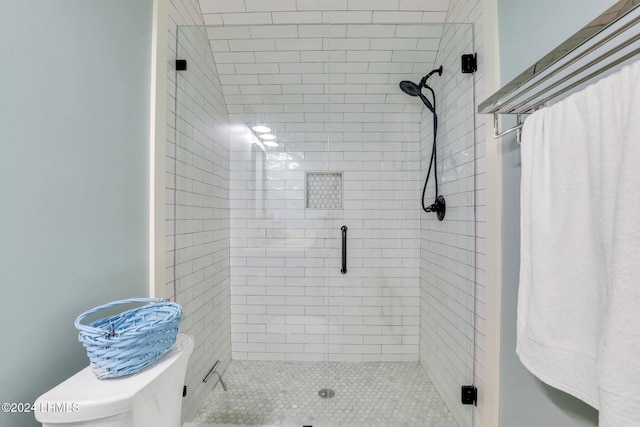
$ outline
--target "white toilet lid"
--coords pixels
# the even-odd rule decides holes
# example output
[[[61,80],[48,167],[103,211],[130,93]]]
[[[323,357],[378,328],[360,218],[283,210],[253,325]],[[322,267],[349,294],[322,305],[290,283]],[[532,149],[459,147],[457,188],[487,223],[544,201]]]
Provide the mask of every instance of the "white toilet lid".
[[[34,405],[35,418],[42,423],[58,423],[87,421],[112,416],[132,410],[132,398],[168,368],[177,357],[185,350],[191,353],[193,346],[193,339],[185,334],[178,334],[175,345],[159,361],[136,374],[124,377],[100,380],[95,377],[89,366],[44,394],[37,399]]]

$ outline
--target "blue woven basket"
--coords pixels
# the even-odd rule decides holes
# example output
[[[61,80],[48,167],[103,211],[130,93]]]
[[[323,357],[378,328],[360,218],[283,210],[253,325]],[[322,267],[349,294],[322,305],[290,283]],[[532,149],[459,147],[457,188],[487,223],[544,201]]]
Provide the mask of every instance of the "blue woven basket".
[[[175,343],[179,325],[183,311],[181,305],[161,299],[147,298],[134,298],[125,300],[116,301],[94,308],[79,315],[75,321],[75,327],[80,331],[78,338],[86,349],[92,371],[98,379],[113,378],[133,374],[154,363]],[[116,315],[97,320],[86,325],[80,324],[85,318],[102,310],[119,305],[143,302],[149,302],[150,304],[126,311]]]

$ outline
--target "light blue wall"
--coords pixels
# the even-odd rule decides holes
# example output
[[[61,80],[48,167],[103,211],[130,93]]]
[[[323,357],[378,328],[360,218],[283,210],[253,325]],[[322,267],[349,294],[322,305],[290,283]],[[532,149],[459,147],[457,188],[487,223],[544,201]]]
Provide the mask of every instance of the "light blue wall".
[[[515,352],[516,334],[516,308],[519,267],[519,247],[520,153],[513,136],[502,140],[503,192],[503,222],[502,231],[503,271],[501,351],[500,416],[500,427],[537,427],[541,426],[582,427],[597,425],[597,411],[579,400],[542,383],[527,371],[520,362]],[[504,85],[613,4],[614,0],[536,0],[498,0],[501,76]]]
[[[89,363],[83,348],[78,342],[73,322],[80,312],[109,300],[148,295],[148,146],[152,0],[55,0],[3,0],[0,10],[0,382],[0,402],[31,402],[41,394]],[[36,426],[33,414],[0,414],[0,425],[4,427]]]

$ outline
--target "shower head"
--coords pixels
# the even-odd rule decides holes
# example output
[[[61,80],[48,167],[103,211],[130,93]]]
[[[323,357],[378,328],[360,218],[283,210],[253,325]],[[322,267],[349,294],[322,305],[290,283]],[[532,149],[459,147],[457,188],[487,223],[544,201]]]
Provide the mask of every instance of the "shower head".
[[[399,85],[402,91],[407,94],[411,96],[419,96],[421,93],[421,87],[419,87],[416,83],[409,81],[401,81]]]
[[[433,70],[426,75],[422,78],[419,84],[409,81],[401,81],[399,85],[401,90],[405,93],[411,96],[418,96],[422,100],[425,105],[431,112],[435,112],[435,109],[432,104],[422,93],[422,88],[426,88],[432,91],[432,90],[426,83],[429,78],[435,73],[438,73],[438,75],[442,75],[443,69],[442,65],[438,68]]]
[[[421,91],[422,87],[424,87],[430,90],[432,89],[426,85],[422,85],[422,80],[420,86],[414,83],[409,81],[400,81],[400,87],[403,92],[411,96],[418,96],[423,102],[428,109],[433,113],[435,110],[432,104]],[[423,81],[425,80],[423,77]]]
[[[426,84],[427,80],[435,73],[437,73],[441,76],[443,71],[443,67],[441,66],[438,68],[433,70],[426,75],[422,78],[419,84],[409,81],[401,81],[399,85],[402,91],[411,96],[419,96],[421,93],[421,88],[428,87]]]

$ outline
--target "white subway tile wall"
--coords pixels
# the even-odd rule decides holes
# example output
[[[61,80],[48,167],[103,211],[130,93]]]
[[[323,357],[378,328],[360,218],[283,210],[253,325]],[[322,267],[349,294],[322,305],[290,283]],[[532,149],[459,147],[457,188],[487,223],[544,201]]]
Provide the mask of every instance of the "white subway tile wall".
[[[417,80],[432,68],[442,24],[374,24],[314,25],[208,27],[216,60],[222,53],[221,81],[233,125],[231,153],[231,265],[232,355],[234,359],[367,361],[418,361],[420,305],[420,133],[421,103],[399,91],[398,82],[405,79]],[[343,209],[306,209],[305,173],[321,171],[343,173]],[[278,147],[263,146],[248,128],[257,124],[267,125],[277,137]],[[341,225],[348,225],[348,274],[340,274]],[[407,40],[394,51],[388,40]],[[246,53],[255,55],[253,65]],[[279,58],[298,62],[275,62]]]
[[[362,23],[366,24],[377,23],[443,23],[447,16],[450,0],[223,0],[200,0],[205,24],[212,25],[291,24],[317,24]]]
[[[474,173],[474,121],[473,74],[461,74],[461,54],[473,53],[472,24],[445,24],[436,65],[443,65],[443,76],[434,75],[429,81],[436,93],[438,120],[437,157],[439,193],[445,196],[447,207],[445,221],[439,222],[432,213],[423,215],[421,221],[421,305],[420,360],[459,424],[469,427],[473,413],[472,407],[459,405],[460,386],[473,381],[475,248]],[[422,118],[422,177],[426,176],[431,156],[433,133],[433,117],[426,108]],[[425,203],[432,204],[435,192],[433,172],[427,189]]]
[[[180,330],[195,337],[195,348],[190,358],[186,381],[188,393],[183,402],[182,416],[184,420],[193,418],[215,381],[206,384],[201,381],[217,359],[222,361],[221,372],[230,362],[229,240],[229,152],[228,115],[217,76],[216,68],[197,2],[191,1],[171,1],[170,8],[168,71],[168,119],[166,161],[166,215],[167,279],[165,295],[176,300],[184,307],[184,315]],[[187,59],[189,69],[175,74],[175,59]]]
[[[442,30],[441,24],[397,25],[351,24],[316,25],[299,25],[221,26],[207,28],[229,112],[234,114],[234,121],[250,123],[265,119],[265,114],[269,114],[269,121],[280,124],[279,132],[324,132],[329,123],[371,123],[393,118],[392,114],[420,113],[417,109],[410,107],[403,94],[399,93],[396,83],[403,79],[419,79],[424,71],[433,67]],[[350,130],[354,132],[360,131],[355,124]]]

